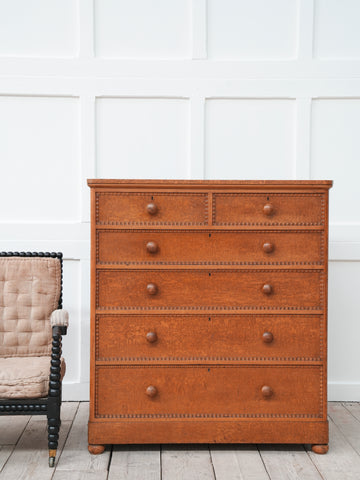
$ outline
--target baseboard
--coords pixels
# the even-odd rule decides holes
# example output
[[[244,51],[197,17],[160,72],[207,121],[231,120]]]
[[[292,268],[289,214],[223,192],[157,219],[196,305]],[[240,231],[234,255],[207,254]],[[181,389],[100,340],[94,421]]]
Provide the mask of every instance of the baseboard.
[[[69,383],[63,382],[62,389],[62,399],[65,401],[89,401],[89,382],[75,383]]]
[[[354,382],[355,383],[345,382],[328,382],[328,401],[348,401],[350,402],[355,401],[360,401],[360,383]]]

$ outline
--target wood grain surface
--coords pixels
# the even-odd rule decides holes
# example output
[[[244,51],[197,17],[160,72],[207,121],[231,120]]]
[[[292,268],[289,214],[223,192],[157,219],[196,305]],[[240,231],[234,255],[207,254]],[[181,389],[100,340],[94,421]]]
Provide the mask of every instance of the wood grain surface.
[[[328,443],[327,402],[327,273],[328,238],[328,192],[332,181],[260,181],[102,180],[88,180],[91,191],[91,353],[89,444],[94,445],[137,443],[312,443],[314,451],[325,451]],[[268,458],[268,467],[275,471],[280,468]],[[314,468],[307,466],[307,472],[313,474]]]

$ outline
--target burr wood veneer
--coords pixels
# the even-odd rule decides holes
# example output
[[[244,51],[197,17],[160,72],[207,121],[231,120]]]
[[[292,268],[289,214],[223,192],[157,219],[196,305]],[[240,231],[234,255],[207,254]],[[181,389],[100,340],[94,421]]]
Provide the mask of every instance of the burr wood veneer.
[[[327,293],[328,195],[331,181],[210,181],[90,180],[92,209],[91,226],[91,378],[89,436],[89,451],[100,454],[107,443],[228,443],[311,443],[316,453],[326,453],[328,441],[327,405]]]

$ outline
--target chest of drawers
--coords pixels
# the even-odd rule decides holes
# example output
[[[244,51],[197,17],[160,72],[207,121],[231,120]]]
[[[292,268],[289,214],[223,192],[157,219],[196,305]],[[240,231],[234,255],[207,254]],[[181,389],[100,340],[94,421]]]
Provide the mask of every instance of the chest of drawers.
[[[89,451],[99,454],[107,443],[312,443],[314,452],[325,453],[328,447],[327,398],[327,289],[328,195],[331,181],[210,181],[88,180],[91,191],[91,361],[89,437]]]

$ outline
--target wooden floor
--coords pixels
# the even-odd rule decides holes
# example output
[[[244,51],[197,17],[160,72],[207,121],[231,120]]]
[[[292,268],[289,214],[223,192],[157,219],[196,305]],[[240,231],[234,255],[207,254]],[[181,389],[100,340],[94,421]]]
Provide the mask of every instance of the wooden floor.
[[[312,453],[308,446],[224,445],[177,446],[173,445],[127,447],[121,446],[108,447],[102,455],[92,456],[87,452],[87,432],[88,402],[66,402],[62,408],[62,424],[56,469],[49,469],[47,459],[47,431],[46,418],[42,416],[18,416],[8,417],[0,416],[0,480],[48,480],[180,480],[286,480],[311,480],[316,479],[335,480],[360,479],[360,403],[329,403],[330,437],[330,449],[328,455],[317,455]]]

